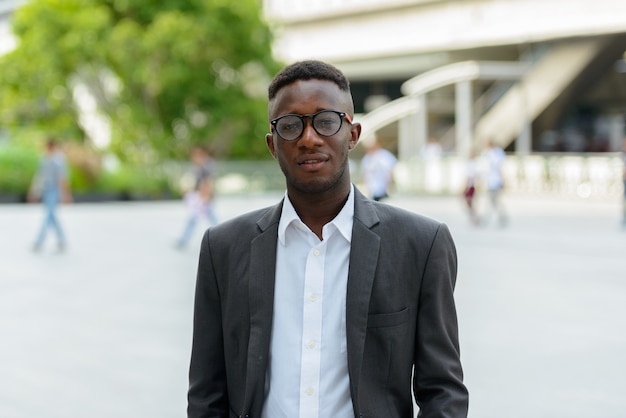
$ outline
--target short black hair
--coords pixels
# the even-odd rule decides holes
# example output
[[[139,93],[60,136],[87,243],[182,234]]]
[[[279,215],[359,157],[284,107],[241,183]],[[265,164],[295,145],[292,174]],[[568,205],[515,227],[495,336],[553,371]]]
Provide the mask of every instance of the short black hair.
[[[273,100],[279,90],[288,85],[300,80],[308,80],[315,79],[331,81],[337,85],[340,90],[350,93],[350,88],[349,81],[339,69],[330,64],[321,61],[313,60],[305,60],[291,64],[280,71],[274,78],[268,88],[268,99]]]

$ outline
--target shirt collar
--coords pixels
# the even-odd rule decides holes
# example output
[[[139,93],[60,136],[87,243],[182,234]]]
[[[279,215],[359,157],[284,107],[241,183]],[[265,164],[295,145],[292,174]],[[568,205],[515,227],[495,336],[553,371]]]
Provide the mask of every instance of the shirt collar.
[[[351,183],[348,199],[341,210],[334,219],[329,222],[324,228],[333,223],[348,242],[351,242],[352,231],[354,211],[354,187]],[[283,206],[278,228],[278,238],[281,244],[285,246],[285,237],[287,228],[294,223],[302,223],[286,192],[283,202]]]

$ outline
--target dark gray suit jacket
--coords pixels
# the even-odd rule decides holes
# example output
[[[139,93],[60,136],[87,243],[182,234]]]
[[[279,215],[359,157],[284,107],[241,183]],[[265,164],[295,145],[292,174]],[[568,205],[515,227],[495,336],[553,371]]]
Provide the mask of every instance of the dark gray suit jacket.
[[[414,416],[411,388],[411,380],[421,417],[459,418],[467,416],[468,394],[463,382],[459,353],[457,320],[453,296],[457,265],[455,246],[446,226],[428,218],[388,205],[369,200],[355,189],[355,207],[346,304],[347,350],[351,394],[355,417],[406,418]],[[201,245],[196,287],[193,340],[189,379],[188,418],[259,417],[262,411],[273,308],[277,232],[282,204],[255,211],[215,226],[206,232]]]

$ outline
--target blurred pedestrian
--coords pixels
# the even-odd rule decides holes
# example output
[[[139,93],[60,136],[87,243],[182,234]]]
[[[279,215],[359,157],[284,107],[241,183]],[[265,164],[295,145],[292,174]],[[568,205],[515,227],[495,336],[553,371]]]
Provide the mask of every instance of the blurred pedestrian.
[[[63,251],[66,247],[66,238],[64,232],[57,215],[57,209],[60,202],[67,203],[72,201],[69,182],[68,172],[68,168],[65,156],[59,148],[56,139],[50,138],[46,141],[45,150],[45,154],[40,162],[38,170],[31,184],[27,198],[29,202],[42,201],[45,211],[44,219],[39,232],[33,246],[33,250],[37,252],[41,250],[44,243],[48,230],[51,229],[55,232],[59,251]]]
[[[185,248],[192,236],[198,222],[205,218],[209,223],[209,225],[214,225],[218,223],[214,208],[215,184],[214,178],[215,172],[215,162],[210,152],[202,146],[196,146],[192,149],[190,157],[193,165],[194,184],[193,189],[185,193],[183,197],[184,202],[188,210],[188,216],[183,230],[176,243],[176,247],[180,249]]]
[[[468,395],[462,380],[454,291],[457,267],[455,246],[447,226],[439,222],[365,197],[351,182],[347,155],[358,143],[362,125],[353,121],[354,107],[347,78],[335,67],[319,61],[301,61],[288,66],[276,75],[268,88],[268,113],[271,132],[265,136],[266,144],[285,176],[286,191],[281,201],[207,229],[201,245],[197,272],[187,414],[189,418],[230,417],[276,418],[281,417],[313,417],[317,418],[376,417],[397,418],[414,416],[414,397],[420,408],[420,417],[467,417]]]
[[[486,181],[487,191],[489,196],[490,210],[488,217],[496,219],[497,223],[500,227],[504,227],[508,222],[508,218],[502,205],[501,200],[501,194],[504,187],[503,166],[506,159],[506,155],[504,151],[492,141],[489,141],[484,156],[487,166]],[[488,223],[490,219],[485,219],[483,222]]]
[[[215,161],[211,151],[207,148],[201,145],[197,145],[192,148],[190,156],[192,164],[192,168],[195,181],[194,189],[198,190],[200,186],[200,183],[206,180],[213,180],[215,172]]]
[[[622,146],[622,150],[623,172],[623,214],[622,219],[623,227],[626,228],[626,138],[624,138]]]
[[[422,150],[422,158],[427,161],[436,161],[440,160],[443,154],[442,145],[435,139],[437,138],[429,137],[427,141]]]
[[[478,169],[477,152],[472,151],[466,166],[466,182],[463,195],[471,223],[475,226],[479,225],[479,220],[474,201],[475,200],[476,188],[478,180]]]
[[[362,178],[371,198],[377,202],[388,197],[390,188],[393,183],[393,174],[397,159],[391,152],[381,147],[377,139],[375,137],[372,142],[366,146],[366,155],[362,158],[360,167]]]

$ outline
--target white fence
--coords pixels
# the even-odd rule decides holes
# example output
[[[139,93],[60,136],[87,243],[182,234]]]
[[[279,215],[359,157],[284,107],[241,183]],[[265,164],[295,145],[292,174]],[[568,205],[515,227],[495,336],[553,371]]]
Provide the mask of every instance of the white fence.
[[[623,165],[621,156],[617,153],[599,154],[534,154],[526,156],[508,155],[503,170],[506,192],[525,194],[547,194],[585,198],[613,199],[623,194]],[[396,186],[398,191],[409,193],[459,193],[463,190],[466,180],[466,162],[454,156],[446,156],[436,159],[408,161],[399,164],[396,173]],[[486,171],[484,162],[479,159],[479,187]]]

